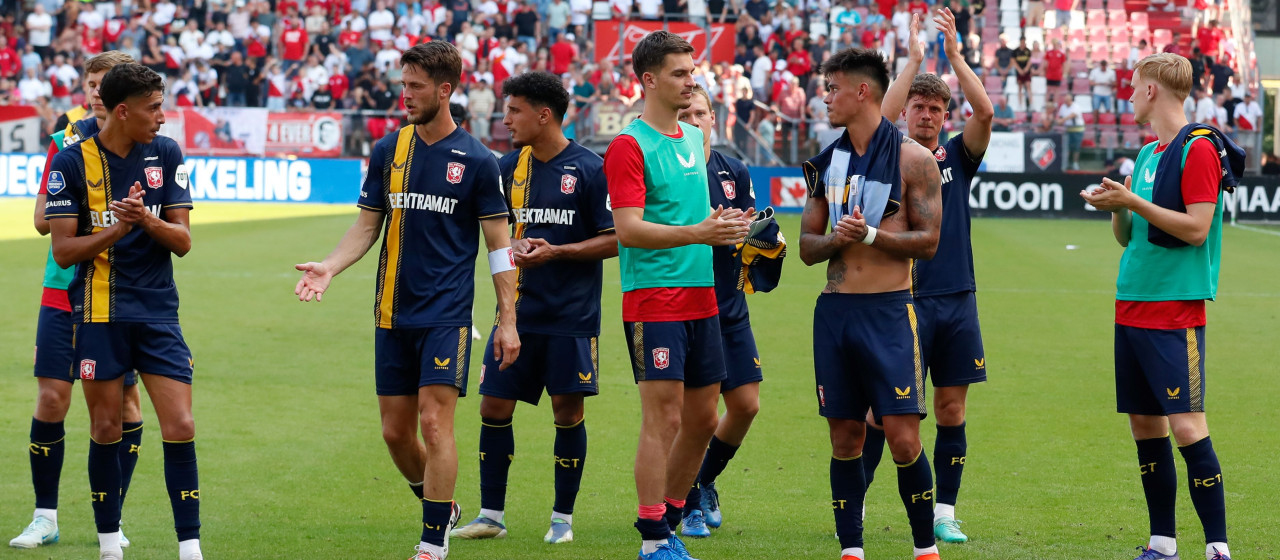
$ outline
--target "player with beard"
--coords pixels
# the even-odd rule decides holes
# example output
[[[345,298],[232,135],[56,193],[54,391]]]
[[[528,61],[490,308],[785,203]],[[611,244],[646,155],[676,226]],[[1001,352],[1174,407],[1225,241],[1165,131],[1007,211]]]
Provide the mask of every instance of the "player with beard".
[[[994,109],[981,80],[966,64],[958,43],[954,16],[948,8],[939,8],[932,20],[945,37],[944,49],[957,76],[962,91],[973,109],[973,115],[965,122],[964,131],[944,143],[940,142],[941,127],[947,120],[952,91],[936,74],[917,74],[924,52],[916,38],[920,22],[917,16],[911,25],[909,63],[885,95],[881,113],[893,121],[901,115],[906,118],[908,136],[933,152],[942,176],[942,219],[937,252],[931,260],[912,260],[912,288],[919,325],[920,344],[924,365],[934,387],[933,406],[937,430],[933,460],[937,489],[933,523],[934,536],[943,542],[962,543],[968,540],[955,519],[955,507],[967,453],[965,410],[968,385],[986,381],[986,365],[978,316],[970,230],[969,185],[985,154],[991,135]],[[885,433],[869,414],[866,441],[863,448],[867,485],[871,484],[884,448]]]
[[[454,414],[458,397],[466,395],[475,263],[479,244],[477,223],[483,231],[498,304],[498,316],[493,338],[493,358],[503,370],[515,362],[520,350],[514,305],[516,276],[498,165],[490,150],[454,123],[447,102],[461,78],[461,56],[452,43],[436,40],[409,48],[401,57],[403,96],[410,125],[378,142],[371,153],[369,171],[359,197],[360,216],[326,260],[296,265],[304,273],[294,290],[301,301],[320,300],[334,277],[363,257],[385,229],[377,275],[375,297],[375,377],[384,438],[393,460],[422,504],[422,533],[414,560],[442,560],[447,555],[449,532],[462,514],[453,497],[457,472],[457,452],[454,436]]]
[[[501,87],[506,99],[504,124],[511,132],[515,150],[498,161],[515,221],[512,245],[518,270],[515,303],[521,346],[520,358],[503,371],[487,351],[480,378],[481,418],[479,450],[481,503],[479,517],[452,532],[458,538],[503,538],[508,532],[503,522],[508,474],[515,455],[513,416],[518,400],[537,406],[544,388],[550,397],[555,427],[554,455],[555,501],[545,542],[553,544],[571,542],[574,505],[580,486],[587,450],[584,397],[598,394],[598,358],[603,260],[617,255],[617,243],[600,156],[565,137],[561,126],[571,101],[559,78],[546,72],[530,72],[506,79]]]
[[[742,241],[750,228],[740,209],[710,209],[702,131],[677,119],[678,111],[691,106],[694,86],[693,46],[675,34],[658,30],[639,41],[632,54],[632,67],[645,90],[645,103],[641,116],[623,129],[606,150],[604,164],[619,242],[624,324],[634,376],[640,393],[642,417],[635,469],[639,505],[636,526],[642,537],[641,560],[690,558],[674,531],[681,521],[682,507],[717,423],[717,404],[725,371],[714,286],[712,246],[732,245]]]

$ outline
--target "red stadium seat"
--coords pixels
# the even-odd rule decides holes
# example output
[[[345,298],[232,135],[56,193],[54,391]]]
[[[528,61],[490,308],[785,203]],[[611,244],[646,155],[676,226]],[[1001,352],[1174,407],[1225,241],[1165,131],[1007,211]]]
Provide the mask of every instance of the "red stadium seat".
[[[1131,131],[1126,131],[1122,137],[1122,146],[1127,149],[1135,149],[1139,148],[1143,145],[1141,132],[1136,130]]]
[[[1095,48],[1100,45],[1104,45],[1108,43],[1107,28],[1104,26],[1090,30],[1089,39],[1089,45],[1091,48]]]
[[[1108,0],[1106,6],[1108,10],[1118,10],[1122,11],[1126,10],[1125,0]]]
[[[1113,130],[1103,130],[1101,134],[1099,145],[1102,148],[1110,149],[1117,148],[1119,144],[1119,134]]]
[[[1075,61],[1078,60],[1082,61],[1086,59],[1086,52],[1083,46],[1074,46],[1070,48],[1069,55],[1069,60]]]
[[[1060,40],[1064,40],[1064,34],[1061,28],[1053,28],[1045,30],[1045,37],[1047,45],[1052,45],[1054,41]]]
[[[1072,81],[1071,93],[1075,95],[1088,95],[1091,93],[1091,89],[1088,83],[1087,79],[1081,78]]]
[[[1161,49],[1166,45],[1172,42],[1172,32],[1170,29],[1158,28],[1152,31],[1153,40],[1151,42],[1154,47]]]
[[[1003,93],[1004,80],[998,76],[994,75],[987,75],[984,80],[984,87],[987,92]]]
[[[1090,11],[1095,10],[1104,10],[1104,4],[1103,0],[1087,0],[1086,2],[1085,9]]]
[[[1128,23],[1128,15],[1123,9],[1117,10],[1107,9],[1109,25],[1113,30],[1126,26]]]
[[[1090,126],[1094,124],[1094,117],[1092,112],[1086,112],[1081,115],[1086,126]]]
[[[1113,45],[1121,45],[1127,48],[1130,44],[1130,32],[1128,28],[1124,27],[1117,27],[1113,26],[1110,38],[1110,43]]]
[[[1104,60],[1110,61],[1111,54],[1109,45],[1105,44],[1095,44],[1095,45],[1090,52],[1090,60],[1095,63]]]
[[[1135,117],[1133,113],[1122,113],[1120,116],[1120,124],[1127,126],[1136,126],[1136,122]]]
[[[1116,115],[1113,113],[1100,113],[1098,119],[1098,125],[1107,125],[1114,126],[1116,123]]]
[[[1097,147],[1095,142],[1093,138],[1086,137],[1086,138],[1082,140],[1081,147],[1084,148],[1093,148]]]
[[[1148,16],[1146,12],[1134,12],[1130,14],[1130,22],[1133,27],[1149,27],[1148,22]]]
[[[1086,27],[1090,29],[1090,30],[1105,29],[1107,24],[1106,19],[1106,11],[1099,9],[1091,9],[1087,12],[1086,19]]]

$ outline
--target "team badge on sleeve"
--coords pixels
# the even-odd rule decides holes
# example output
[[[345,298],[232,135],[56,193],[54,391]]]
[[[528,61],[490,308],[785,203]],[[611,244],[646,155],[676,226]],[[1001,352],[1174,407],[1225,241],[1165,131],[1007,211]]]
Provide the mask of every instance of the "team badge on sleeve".
[[[944,162],[947,156],[947,152],[944,146],[939,146],[934,153],[935,159],[939,162]]]
[[[450,162],[447,167],[446,180],[451,183],[456,184],[460,184],[465,168],[465,164],[454,162]]]
[[[722,187],[724,191],[726,197],[731,200],[736,198],[736,186],[735,181],[722,181]]]
[[[670,350],[664,346],[659,348],[655,348],[652,352],[654,363],[654,367],[657,369],[666,369],[669,365]]]
[[[163,168],[159,167],[146,167],[144,170],[147,181],[148,187],[155,189],[161,187],[163,184]]]
[[[55,171],[50,171],[47,181],[47,190],[50,195],[58,195],[65,187],[65,181],[62,172],[54,170]]]
[[[83,380],[94,380],[96,372],[96,360],[85,359],[81,361],[79,369],[80,378]]]
[[[561,181],[561,190],[563,194],[574,194],[577,179],[574,175],[564,174]]]

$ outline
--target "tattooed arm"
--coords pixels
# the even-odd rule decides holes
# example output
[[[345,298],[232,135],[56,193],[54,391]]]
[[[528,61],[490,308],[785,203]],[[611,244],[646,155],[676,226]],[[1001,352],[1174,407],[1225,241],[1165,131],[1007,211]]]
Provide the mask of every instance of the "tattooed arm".
[[[902,188],[906,212],[907,230],[898,232],[879,230],[871,246],[890,254],[901,258],[930,259],[934,256],[939,241],[942,207],[940,194],[941,186],[941,177],[935,158],[927,149],[914,142],[904,140],[901,153]]]
[[[802,261],[809,266],[832,259],[837,256],[842,249],[852,243],[853,239],[840,228],[827,235],[826,231],[829,215],[828,203],[824,197],[809,196],[802,214],[800,245],[800,256]],[[852,219],[847,216],[844,220]]]

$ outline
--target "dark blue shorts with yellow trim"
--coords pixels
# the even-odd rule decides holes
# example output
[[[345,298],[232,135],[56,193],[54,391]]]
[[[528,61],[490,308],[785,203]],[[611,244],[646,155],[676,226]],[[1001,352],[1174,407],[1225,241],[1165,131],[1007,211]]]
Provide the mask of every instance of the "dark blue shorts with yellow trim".
[[[1115,370],[1118,413],[1152,415],[1166,415],[1191,412],[1204,412],[1205,374],[1205,326],[1180,329],[1148,329],[1125,326],[1117,324],[1115,328]]]
[[[757,383],[763,380],[761,364],[753,332],[748,321],[741,324],[727,327],[721,324],[723,353],[726,370],[726,378],[721,384],[721,393],[726,392],[751,383]]]
[[[726,375],[723,345],[718,316],[713,316],[703,319],[680,321],[648,322],[623,322],[635,381],[674,380],[683,381],[686,387],[702,387],[725,381]]]
[[[817,301],[814,314],[813,343],[816,388],[820,416],[831,418],[864,420],[869,407],[877,418],[888,415],[919,414],[922,418],[926,415],[923,365],[918,336],[918,322],[910,292],[902,291],[875,294],[821,294]]]
[[[471,338],[470,326],[454,327],[398,328],[387,329],[375,328],[375,371],[376,393],[380,396],[398,396],[417,395],[420,387],[431,385],[448,385],[457,388],[461,397],[466,395]]]
[[[485,347],[479,383],[480,395],[522,401],[537,406],[544,389],[550,395],[581,393],[590,396],[598,394],[598,337],[573,337],[519,332],[521,347],[517,360],[505,370],[499,370],[500,361],[493,357],[493,332]]]
[[[185,342],[179,323],[106,322],[102,323],[81,323],[73,325],[73,375],[82,380],[113,380],[124,376],[126,386],[135,383],[135,372],[164,376],[188,384],[193,380],[193,361],[191,351]]]
[[[928,375],[934,387],[963,386],[987,381],[985,358],[975,294],[971,291],[953,294],[915,298],[916,311],[919,322],[921,347]]]

